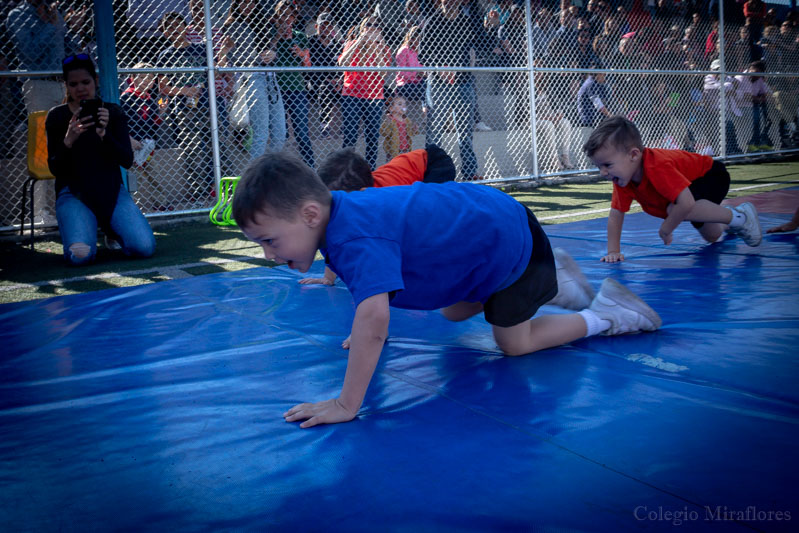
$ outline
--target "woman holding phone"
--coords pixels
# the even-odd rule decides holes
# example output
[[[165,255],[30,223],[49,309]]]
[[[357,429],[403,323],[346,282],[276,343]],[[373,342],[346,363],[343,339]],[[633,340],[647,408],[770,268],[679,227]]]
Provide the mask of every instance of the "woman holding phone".
[[[98,227],[104,230],[108,247],[121,249],[127,256],[150,257],[155,251],[153,231],[123,185],[120,167],[130,168],[134,159],[125,114],[119,106],[97,100],[97,78],[95,66],[86,53],[66,57],[61,63],[67,98],[66,103],[50,110],[46,119],[49,168],[56,178],[56,212],[65,258],[71,265],[81,265],[91,262],[96,254]],[[109,238],[118,241],[117,246],[109,244]]]

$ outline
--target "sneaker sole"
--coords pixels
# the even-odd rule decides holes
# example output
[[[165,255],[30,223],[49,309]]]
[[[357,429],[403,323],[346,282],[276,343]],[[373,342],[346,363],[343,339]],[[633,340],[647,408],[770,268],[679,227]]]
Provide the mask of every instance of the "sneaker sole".
[[[553,254],[560,266],[568,272],[571,276],[588,295],[589,297],[589,303],[595,296],[595,292],[593,288],[582,271],[579,267],[574,259],[563,248],[553,248]]]
[[[644,316],[654,324],[654,328],[645,330],[646,331],[653,331],[659,329],[662,325],[662,320],[658,313],[639,297],[629,289],[612,278],[606,278],[602,283],[600,293],[604,296],[618,303],[624,307],[634,310]]]

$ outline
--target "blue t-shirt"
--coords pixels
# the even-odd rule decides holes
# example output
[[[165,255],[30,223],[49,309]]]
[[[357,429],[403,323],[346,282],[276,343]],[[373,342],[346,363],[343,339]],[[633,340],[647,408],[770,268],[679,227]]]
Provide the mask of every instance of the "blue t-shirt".
[[[349,288],[356,305],[368,297],[386,292],[393,296],[390,305],[401,308],[433,310],[462,301],[485,302],[492,294],[516,281],[526,268],[532,253],[533,244],[526,211],[523,205],[504,193],[490,187],[463,183],[431,184],[419,182],[412,185],[369,189],[347,193],[334,190],[330,221],[326,229],[325,245],[321,250],[331,268]]]

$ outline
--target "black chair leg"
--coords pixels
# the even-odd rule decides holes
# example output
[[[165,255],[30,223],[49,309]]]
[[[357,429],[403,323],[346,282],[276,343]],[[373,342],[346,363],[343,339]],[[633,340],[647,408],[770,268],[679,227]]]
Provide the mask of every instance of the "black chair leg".
[[[34,191],[36,180],[32,180],[30,184],[29,194],[30,198],[30,204],[31,208],[30,217],[30,236],[31,234],[30,243],[30,248],[32,252],[34,249],[34,219],[35,215],[34,198]]]
[[[32,178],[28,178],[24,183],[21,193],[21,206],[20,229],[20,237],[24,236],[24,232],[26,213],[27,199],[26,194],[29,184],[32,180]]]

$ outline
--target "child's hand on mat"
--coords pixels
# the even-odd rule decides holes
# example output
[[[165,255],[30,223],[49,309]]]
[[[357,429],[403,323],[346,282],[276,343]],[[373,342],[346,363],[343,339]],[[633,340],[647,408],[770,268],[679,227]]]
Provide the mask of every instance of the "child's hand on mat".
[[[347,422],[355,418],[357,412],[351,412],[337,398],[321,402],[313,403],[304,403],[293,407],[283,414],[284,418],[287,422],[292,422],[306,420],[299,425],[302,428],[308,428],[320,424],[329,424]]]
[[[793,231],[799,227],[797,224],[792,221],[790,221],[781,225],[767,229],[767,233],[771,233],[788,232]]]
[[[351,340],[351,336],[350,334],[342,343],[342,348],[346,350],[350,349]]]
[[[664,244],[668,245],[671,244],[672,240],[673,240],[673,236],[672,232],[667,232],[661,227],[658,232],[661,239],[663,240]]]
[[[321,277],[323,278],[304,278],[299,280],[299,284],[318,284],[330,286],[334,285],[334,281],[332,281],[327,278]]]
[[[624,261],[624,255],[620,252],[610,252],[599,260],[602,262],[612,263]]]

